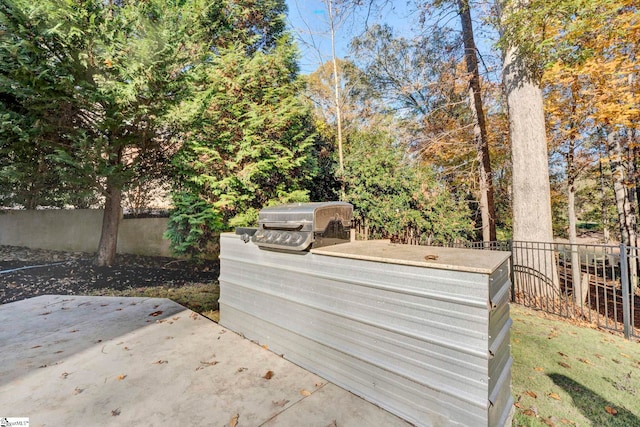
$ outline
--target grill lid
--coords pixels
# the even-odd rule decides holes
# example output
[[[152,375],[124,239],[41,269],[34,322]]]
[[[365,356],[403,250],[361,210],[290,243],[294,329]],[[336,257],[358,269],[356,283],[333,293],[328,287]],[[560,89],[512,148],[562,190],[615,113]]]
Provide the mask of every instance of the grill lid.
[[[297,203],[280,205],[264,208],[259,212],[258,229],[253,237],[253,241],[261,247],[293,251],[302,251],[307,249],[312,245],[316,247],[349,241],[349,231],[353,210],[353,205],[343,202],[316,202],[314,203]]]

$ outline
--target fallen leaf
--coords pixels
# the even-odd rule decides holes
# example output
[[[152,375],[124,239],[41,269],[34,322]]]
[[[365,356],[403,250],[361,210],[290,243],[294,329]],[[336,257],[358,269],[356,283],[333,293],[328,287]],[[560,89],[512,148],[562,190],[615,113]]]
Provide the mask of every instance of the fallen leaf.
[[[568,358],[568,354],[567,356],[566,354],[562,352],[558,352],[559,355],[563,357]]]
[[[540,367],[535,367],[534,369],[537,371],[544,371],[544,368]]]
[[[587,359],[579,358],[577,359],[580,361],[588,365],[592,365],[594,364]]]
[[[535,417],[538,415],[531,409],[526,409],[528,410],[523,411],[523,414],[528,416]]]
[[[169,362],[166,360],[160,360],[153,362],[153,364],[166,364]]]
[[[311,394],[311,392],[307,390],[304,389],[300,391],[300,394],[304,396],[310,396]]]
[[[264,379],[269,380],[274,376],[274,372],[270,370],[266,372],[266,373],[263,377]]]
[[[214,366],[218,364],[219,362],[214,360],[210,362],[202,361],[200,361],[201,365],[195,369],[197,371],[205,368],[210,366]]]
[[[31,349],[34,349],[42,347],[41,345],[38,345],[31,347]]]
[[[559,421],[564,424],[575,425],[575,422],[569,420],[565,418],[563,418]]]
[[[261,346],[263,347],[262,348],[266,350],[268,350],[268,346],[265,344]]]
[[[514,343],[518,344],[519,342],[520,344],[520,339],[515,338],[513,339]]]
[[[555,427],[555,423],[549,418],[550,419],[544,419],[543,421],[545,425],[546,423],[546,425],[551,427]]]
[[[623,357],[627,358],[631,358],[632,357],[624,353],[620,353]]]
[[[600,359],[604,359],[606,357],[600,354],[596,353],[595,355],[594,353],[594,356]]]
[[[128,376],[126,375],[120,375],[115,379],[119,380],[123,380]]]
[[[245,367],[241,367],[237,369],[237,372],[243,372],[249,369]]]
[[[549,397],[556,400],[560,401],[561,399],[561,397],[556,393],[552,393],[554,392],[550,393],[549,392],[548,397]]]
[[[559,365],[565,368],[570,369],[571,369],[571,366],[569,364],[562,362],[558,362]]]
[[[622,362],[616,359],[612,359],[613,362],[617,364],[621,364]]]
[[[525,395],[526,394],[531,397],[535,399],[537,399],[537,394],[532,391],[525,391]]]
[[[235,427],[238,425],[239,415],[240,414],[235,414],[231,419],[229,423],[230,427]]]
[[[113,416],[119,416],[121,413],[120,408],[118,408],[113,410],[112,409],[111,414]]]
[[[74,390],[73,394],[76,395],[77,395],[83,392],[85,390],[77,387]]]
[[[157,311],[153,312],[149,314],[149,316],[156,317],[162,314],[164,312],[160,310]]]
[[[514,402],[514,406],[517,408],[522,409],[523,407],[523,406],[520,402],[516,402],[515,404]]]
[[[289,402],[289,400],[283,399],[278,401],[273,401],[272,403],[274,406],[283,407]]]
[[[613,416],[617,415],[618,411],[614,408],[610,406],[605,406],[605,411],[611,415],[613,415]]]

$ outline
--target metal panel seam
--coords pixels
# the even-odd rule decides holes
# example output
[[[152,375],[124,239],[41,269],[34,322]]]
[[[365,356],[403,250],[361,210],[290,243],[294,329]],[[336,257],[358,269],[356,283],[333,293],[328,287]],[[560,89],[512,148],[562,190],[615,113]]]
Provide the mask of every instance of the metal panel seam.
[[[349,284],[378,289],[414,296],[432,299],[476,308],[487,309],[487,300],[477,301],[453,297],[446,295],[436,293],[413,291],[362,280],[357,281],[348,279],[340,278],[339,281]],[[301,270],[267,262],[262,262],[263,266],[280,270],[301,272]],[[303,273],[313,277],[329,280],[336,280],[336,276],[316,273],[308,271],[303,271]],[[226,256],[220,260],[226,259],[244,264],[254,264],[253,262],[239,258]]]
[[[439,388],[397,371],[391,371],[384,366],[379,365],[366,360],[355,354],[345,352],[340,349],[317,340],[311,337],[300,335],[301,337],[334,351],[372,366],[396,376],[401,377],[414,383],[427,388],[450,396],[482,409],[488,409],[488,405],[479,400],[474,400],[454,391],[447,390],[446,388]],[[265,322],[285,331],[294,332],[279,325],[264,319],[260,319],[260,321]],[[249,313],[233,305],[225,304],[229,307],[243,313],[248,316],[256,318]],[[292,353],[283,353],[282,356],[288,359],[287,355]]]
[[[260,290],[260,292],[285,301],[292,301],[303,306],[334,315],[370,326],[382,329],[392,333],[396,333],[402,335],[427,342],[435,345],[439,345],[452,350],[478,357],[487,358],[487,353],[461,347],[445,341],[439,341],[424,335],[419,335],[406,331],[371,322],[367,320],[335,311],[332,311],[311,305],[307,303],[296,301],[292,299],[288,299],[271,292],[265,292],[264,290]],[[235,286],[253,290],[253,289],[238,283],[234,283]],[[220,303],[224,302],[228,304],[228,302],[224,301],[221,294]],[[481,334],[481,338],[486,335]]]

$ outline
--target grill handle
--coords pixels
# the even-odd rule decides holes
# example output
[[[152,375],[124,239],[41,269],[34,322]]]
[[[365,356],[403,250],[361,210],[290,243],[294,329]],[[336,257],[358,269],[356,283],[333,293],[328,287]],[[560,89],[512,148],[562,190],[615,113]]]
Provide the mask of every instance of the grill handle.
[[[278,225],[280,226],[268,226],[264,224],[262,226],[263,229],[268,230],[289,231],[298,231],[302,230],[303,226],[302,224],[294,227],[289,227]]]

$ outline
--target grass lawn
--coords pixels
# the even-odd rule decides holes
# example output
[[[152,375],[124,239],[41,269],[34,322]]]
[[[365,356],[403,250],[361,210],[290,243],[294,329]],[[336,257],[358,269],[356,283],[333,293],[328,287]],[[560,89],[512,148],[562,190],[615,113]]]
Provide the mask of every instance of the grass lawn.
[[[640,343],[628,341],[621,337],[587,327],[578,326],[513,304],[510,312],[514,323],[511,330],[512,356],[514,360],[512,371],[512,392],[516,401],[516,410],[514,426],[618,426],[625,427],[640,426]]]
[[[217,281],[214,283],[202,283],[190,284],[179,287],[167,287],[163,286],[141,287],[132,288],[124,290],[102,289],[93,293],[94,295],[107,296],[141,297],[162,298],[168,298],[176,302],[217,322],[219,319],[218,309],[219,287]]]

